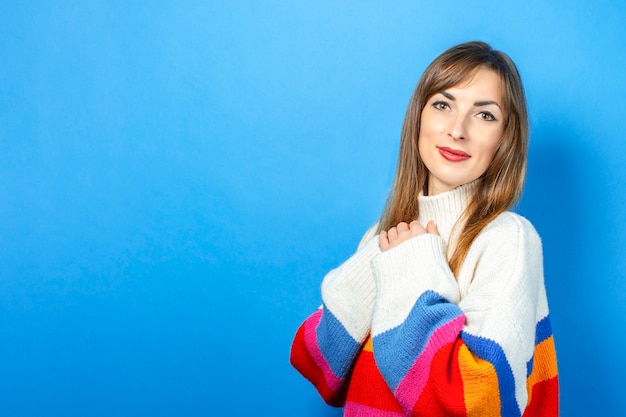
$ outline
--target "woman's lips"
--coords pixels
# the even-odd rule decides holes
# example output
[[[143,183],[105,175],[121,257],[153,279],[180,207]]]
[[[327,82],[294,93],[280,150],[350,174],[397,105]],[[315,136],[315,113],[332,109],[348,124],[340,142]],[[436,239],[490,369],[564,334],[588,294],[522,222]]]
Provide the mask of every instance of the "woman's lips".
[[[470,155],[462,151],[449,148],[445,147],[437,147],[439,153],[447,160],[453,162],[458,162],[466,160],[470,158]]]

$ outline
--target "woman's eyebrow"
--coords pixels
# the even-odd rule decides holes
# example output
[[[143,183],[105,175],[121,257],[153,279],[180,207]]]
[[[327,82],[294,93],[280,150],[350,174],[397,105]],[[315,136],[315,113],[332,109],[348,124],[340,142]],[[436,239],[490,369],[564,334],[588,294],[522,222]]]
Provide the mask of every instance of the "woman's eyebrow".
[[[448,99],[452,101],[454,101],[456,100],[454,96],[451,94],[445,91],[443,91],[439,94],[441,94]]]
[[[475,106],[479,107],[481,106],[492,105],[492,104],[497,106],[497,107],[501,109],[501,107],[497,101],[489,100],[485,100],[487,101],[479,101],[474,103]]]
[[[499,108],[502,109],[500,105],[497,101],[493,100],[481,100],[483,101],[478,101],[474,103],[474,107],[479,107],[489,105],[495,105]],[[439,93],[448,99],[448,100],[455,101],[456,99],[453,95],[446,91],[443,91]]]

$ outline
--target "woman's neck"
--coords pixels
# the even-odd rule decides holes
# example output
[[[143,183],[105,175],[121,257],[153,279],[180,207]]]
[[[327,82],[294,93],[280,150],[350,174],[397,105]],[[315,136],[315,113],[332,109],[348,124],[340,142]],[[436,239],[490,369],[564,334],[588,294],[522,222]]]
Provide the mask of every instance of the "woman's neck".
[[[419,216],[418,221],[423,225],[432,220],[437,224],[440,234],[446,243],[448,244],[455,225],[470,201],[471,196],[476,186],[476,181],[460,186],[448,191],[428,196],[420,194],[418,198],[419,210]]]

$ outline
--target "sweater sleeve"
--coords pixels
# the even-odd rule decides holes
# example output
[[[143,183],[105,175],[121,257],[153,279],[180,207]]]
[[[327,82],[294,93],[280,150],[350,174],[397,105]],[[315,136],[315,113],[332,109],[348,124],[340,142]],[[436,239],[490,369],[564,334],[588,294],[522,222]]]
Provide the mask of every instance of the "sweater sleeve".
[[[346,381],[349,376],[354,361],[370,331],[376,291],[371,263],[372,259],[380,253],[378,240],[370,236],[368,240],[362,243],[358,251],[342,265],[328,273],[322,283],[322,306],[303,323],[298,330],[292,344],[290,360],[293,366],[316,387],[324,400],[330,405],[341,406],[345,400]]]
[[[446,415],[481,416],[522,416],[530,399],[529,375],[533,364],[536,343],[545,340],[547,313],[547,303],[544,299],[541,244],[538,236],[530,224],[521,217],[508,213],[495,220],[473,243],[459,275],[471,274],[468,287],[461,289],[447,262],[443,240],[438,236],[430,234],[421,235],[377,256],[372,262],[377,288],[377,296],[372,325],[373,350],[377,367],[396,398],[408,415],[417,416]],[[542,376],[534,382],[556,379],[556,364],[553,348],[540,358]],[[556,390],[553,386],[552,400],[543,401],[541,415],[557,415]]]

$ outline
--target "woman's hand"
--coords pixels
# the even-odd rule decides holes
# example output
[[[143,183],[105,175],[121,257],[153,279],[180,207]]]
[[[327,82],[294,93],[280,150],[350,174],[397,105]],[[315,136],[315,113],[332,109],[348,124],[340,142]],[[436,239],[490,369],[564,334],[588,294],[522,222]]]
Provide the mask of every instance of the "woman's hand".
[[[429,233],[439,235],[439,234],[436,224],[432,220],[427,223],[425,228],[417,221],[412,221],[409,225],[405,222],[399,223],[396,227],[392,227],[389,231],[382,231],[379,236],[379,244],[382,251],[390,249],[411,238],[425,233]]]

